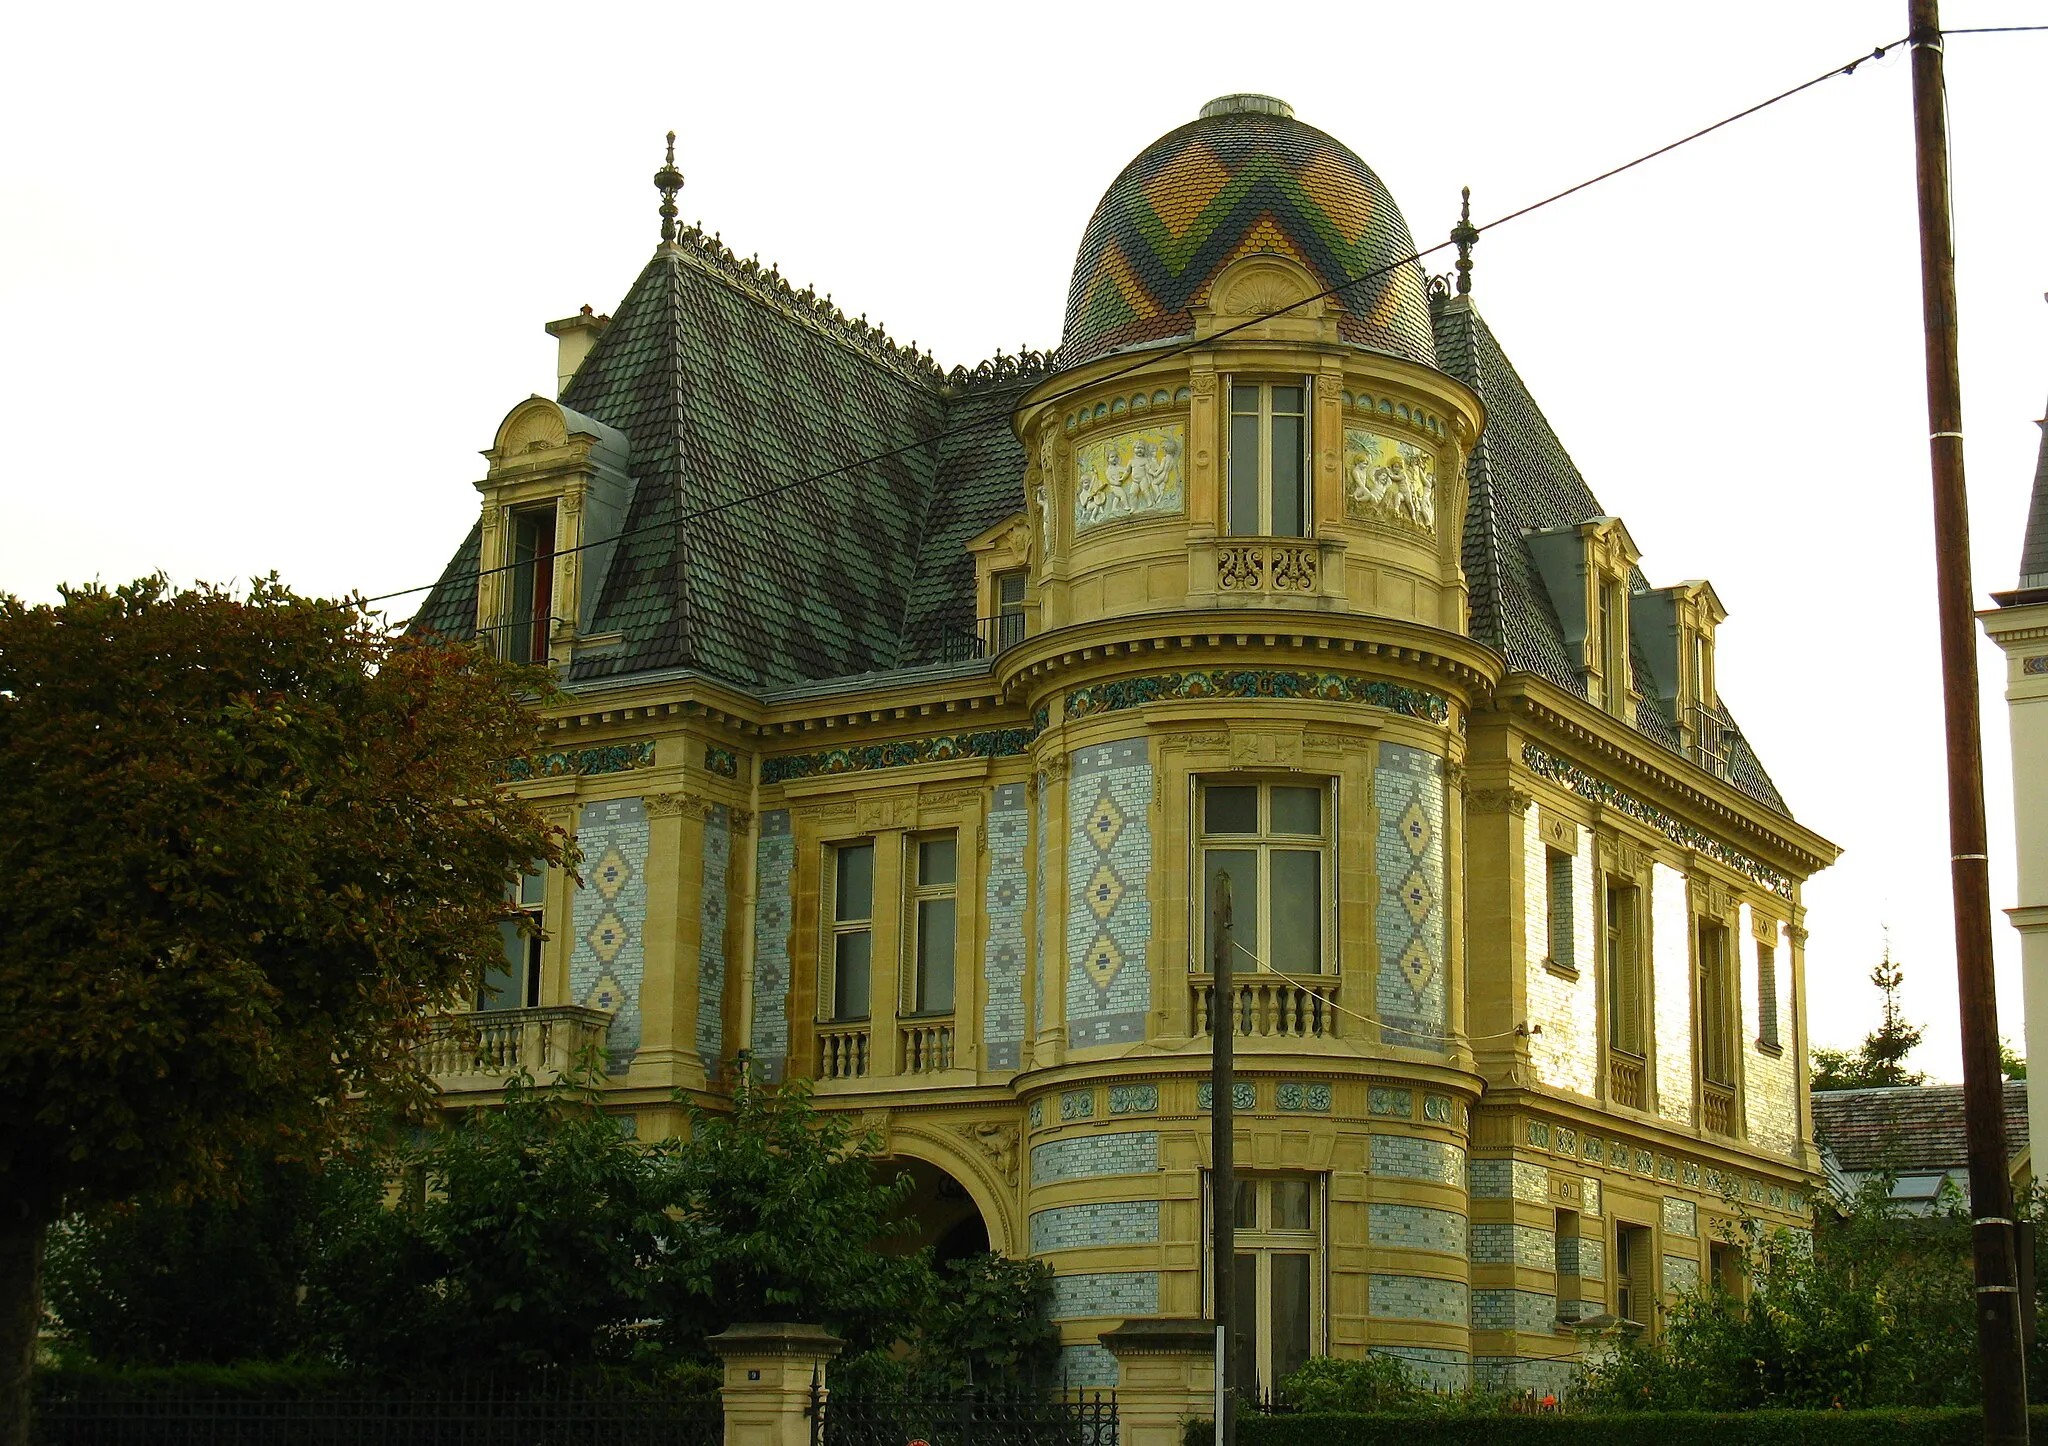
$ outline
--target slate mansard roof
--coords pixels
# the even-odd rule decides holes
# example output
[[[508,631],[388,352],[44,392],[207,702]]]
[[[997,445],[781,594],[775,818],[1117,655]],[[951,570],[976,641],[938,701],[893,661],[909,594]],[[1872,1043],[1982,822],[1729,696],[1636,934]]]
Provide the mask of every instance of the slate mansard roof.
[[[1962,1085],[1925,1085],[1816,1092],[1811,1095],[1816,1137],[1835,1155],[1843,1170],[1856,1174],[1926,1170],[1966,1170],[1969,1164]],[[2008,1156],[2016,1159],[2028,1143],[2028,1106],[2024,1081],[2005,1081],[2002,1096]]]
[[[945,375],[934,363],[692,229],[656,250],[560,401],[627,434],[634,490],[625,528],[583,633],[623,635],[617,647],[578,650],[565,684],[688,669],[757,691],[909,667],[953,657],[977,613],[969,539],[1025,509],[1025,455],[1009,420],[1020,396],[1074,356],[1005,358]],[[1382,299],[1399,335],[1352,339],[1368,349],[1430,360],[1483,397],[1490,420],[1470,459],[1471,500],[1464,543],[1473,636],[1524,669],[1583,696],[1586,684],[1522,538],[1531,530],[1576,524],[1605,514],[1469,297],[1425,299],[1420,314],[1410,308],[1404,271]],[[464,637],[474,632],[480,535],[474,526],[415,619],[414,627]],[[1755,755],[1739,740],[1730,761],[1731,782],[1772,809],[1789,812]],[[1235,254],[1229,230],[1249,236],[1275,224],[1273,209],[1233,202],[1204,245]],[[1670,720],[1644,706],[1636,727],[1670,749],[1679,743]],[[1070,306],[1067,340],[1096,355],[1111,333],[1080,326]],[[1374,224],[1409,234],[1389,198]],[[1230,135],[1273,120],[1274,116],[1233,114]],[[1089,271],[1094,222],[1074,274],[1077,289]],[[1143,154],[1185,145],[1185,126]]]

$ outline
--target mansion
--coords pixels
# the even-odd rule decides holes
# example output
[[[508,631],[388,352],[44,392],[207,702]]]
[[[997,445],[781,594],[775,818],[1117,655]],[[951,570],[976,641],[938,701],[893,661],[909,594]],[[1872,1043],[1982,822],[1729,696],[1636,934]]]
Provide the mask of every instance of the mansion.
[[[592,1047],[607,1059],[606,1100],[644,1140],[687,1128],[676,1092],[716,1109],[738,1059],[764,1080],[811,1079],[821,1108],[855,1113],[916,1182],[918,1219],[941,1256],[983,1248],[1049,1262],[1071,1385],[1116,1384],[1100,1335],[1128,1319],[1205,1316],[1218,1274],[1207,1253],[1210,1031],[1236,1030],[1235,1350],[1266,1389],[1309,1355],[1393,1354],[1434,1385],[1557,1389],[1598,1329],[1657,1322],[1666,1295],[1733,1267],[1737,1218],[1803,1230],[1817,1173],[1807,1089],[1801,884],[1838,851],[1794,819],[1715,687],[1720,600],[1705,580],[1651,585],[1628,527],[1596,500],[1472,300],[1469,222],[1454,277],[1426,277],[1401,212],[1362,159],[1271,97],[1215,99],[1124,167],[1082,233],[1059,348],[950,371],[673,217],[681,175],[663,167],[662,243],[613,313],[558,320],[560,394],[514,405],[487,450],[479,517],[414,624],[552,667],[564,694],[543,709],[553,744],[511,783],[576,834],[583,865],[527,881],[540,937],[516,940],[477,1000],[481,1053],[446,1035],[434,1067],[450,1106],[488,1104],[514,1067],[545,1074]],[[1218,999],[1212,967],[1229,957],[1233,997]]]

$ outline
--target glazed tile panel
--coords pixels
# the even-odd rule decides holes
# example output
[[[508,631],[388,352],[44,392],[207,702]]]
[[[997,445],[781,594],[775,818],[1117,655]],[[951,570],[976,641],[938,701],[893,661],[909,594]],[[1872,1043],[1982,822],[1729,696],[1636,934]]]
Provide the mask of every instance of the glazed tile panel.
[[[982,1027],[987,1069],[1012,1071],[1020,1067],[1024,1025],[1025,913],[1027,902],[1027,852],[1030,812],[1023,783],[996,787],[987,819],[988,863],[984,902],[987,930],[983,954],[985,997]]]
[[[1377,814],[1376,862],[1382,891],[1374,917],[1379,954],[1377,1011],[1382,1023],[1382,1043],[1441,1051],[1445,1048],[1446,988],[1445,788],[1442,761],[1434,755],[1401,745],[1382,743],[1374,776],[1374,798]]]
[[[695,1046],[709,1078],[719,1078],[722,1063],[728,885],[732,836],[730,811],[724,805],[711,805],[704,824],[700,903],[700,934],[698,960],[699,995],[695,1033]]]
[[[573,899],[571,924],[570,997],[578,1004],[614,1014],[606,1046],[611,1073],[628,1069],[640,1045],[640,993],[642,987],[647,896],[645,870],[649,838],[648,820],[641,799],[630,798],[585,804],[579,814],[577,834],[587,872]]]
[[[1152,930],[1149,894],[1152,848],[1149,822],[1154,783],[1145,739],[1082,748],[1071,754],[1068,787],[1066,1020],[1069,1048],[1142,1042],[1152,1001],[1147,949]]]
[[[791,981],[790,932],[792,917],[791,888],[795,846],[788,809],[762,813],[756,856],[755,953],[751,1053],[759,1079],[772,1084],[781,1081],[786,1070],[789,1050],[788,999]]]
[[[1033,1037],[1043,1030],[1047,979],[1046,970],[1047,912],[1046,865],[1048,849],[1048,781],[1045,774],[1037,774],[1035,781],[1035,835],[1033,984],[1031,1010]]]

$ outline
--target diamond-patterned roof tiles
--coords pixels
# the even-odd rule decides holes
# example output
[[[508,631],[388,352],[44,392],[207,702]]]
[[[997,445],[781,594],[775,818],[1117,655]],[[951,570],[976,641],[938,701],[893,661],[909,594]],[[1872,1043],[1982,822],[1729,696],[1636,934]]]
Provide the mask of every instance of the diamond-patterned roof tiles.
[[[1125,346],[1192,334],[1189,306],[1202,300],[1213,277],[1234,259],[1255,252],[1277,252],[1299,261],[1331,287],[1388,268],[1337,295],[1340,335],[1363,346],[1433,365],[1436,359],[1423,277],[1405,221],[1378,177],[1357,155],[1327,134],[1293,118],[1284,104],[1261,97],[1229,97],[1205,107],[1203,116],[1149,145],[1110,185],[1083,234],[1070,287],[1060,361],[1072,366]]]

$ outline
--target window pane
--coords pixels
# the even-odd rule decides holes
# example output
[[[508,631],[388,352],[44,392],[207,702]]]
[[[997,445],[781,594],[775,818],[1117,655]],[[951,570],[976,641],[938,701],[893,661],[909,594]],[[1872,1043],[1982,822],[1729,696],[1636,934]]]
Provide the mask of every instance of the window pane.
[[[1212,834],[1256,834],[1258,830],[1258,791],[1256,787],[1244,786],[1214,787],[1204,789],[1204,832]]]
[[[951,1013],[954,1001],[955,901],[951,898],[920,900],[917,912],[917,1009],[924,1013]]]
[[[1012,571],[1000,575],[997,580],[998,604],[1005,608],[1021,606],[1024,600],[1026,587],[1026,574],[1021,571]]]
[[[1271,1220],[1269,1228],[1275,1230],[1306,1230],[1311,1228],[1311,1182],[1304,1179],[1277,1179],[1270,1182]]]
[[[956,840],[952,837],[922,841],[919,845],[918,882],[921,887],[951,885],[955,882],[956,860]]]
[[[1311,1333],[1311,1255],[1299,1252],[1285,1252],[1272,1255],[1271,1348],[1273,1385],[1285,1379],[1309,1359]]]
[[[524,981],[527,944],[517,920],[501,920],[500,927],[504,958],[502,963],[495,962],[485,970],[478,992],[476,1008],[481,1011],[517,1008],[523,1004]]]
[[[1309,836],[1320,836],[1322,832],[1321,810],[1322,790],[1311,787],[1276,787],[1271,790],[1271,832],[1278,834]]]
[[[1272,390],[1272,410],[1276,415],[1285,414],[1300,415],[1304,410],[1304,389],[1297,386],[1274,386]]]
[[[1258,1180],[1238,1178],[1233,1180],[1234,1207],[1233,1218],[1234,1228],[1250,1230],[1257,1228],[1256,1207]]]
[[[1259,417],[1255,414],[1233,416],[1231,420],[1228,489],[1228,531],[1231,535],[1250,536],[1260,535],[1260,498]]]
[[[1322,856],[1319,851],[1275,849],[1270,856],[1272,899],[1270,913],[1271,940],[1267,966],[1285,973],[1314,973],[1320,971],[1322,907],[1320,880]]]
[[[836,852],[837,879],[835,893],[835,918],[841,922],[872,918],[873,844],[841,846]]]
[[[545,889],[545,874],[536,872],[525,874],[522,879],[520,889],[520,902],[527,907],[537,907],[543,904]]]
[[[839,935],[835,941],[833,1018],[840,1020],[865,1019],[869,1014],[869,975],[871,936],[865,931]]]
[[[1271,535],[1297,538],[1306,534],[1304,446],[1305,419],[1275,414],[1271,424]]]
[[[1249,1391],[1258,1381],[1258,1322],[1257,1257],[1249,1252],[1236,1255],[1234,1263],[1231,1326],[1231,1363],[1234,1379]]]
[[[524,983],[522,1003],[531,1008],[539,1006],[542,940],[536,933],[525,940],[526,950],[523,972]]]
[[[1204,851],[1205,960],[1212,969],[1221,952],[1229,951],[1229,967],[1242,973],[1257,969],[1258,943],[1257,935],[1258,901],[1257,855],[1253,850],[1209,849]]]
[[[1230,405],[1233,413],[1257,413],[1259,409],[1259,389],[1255,386],[1232,386],[1230,393]]]

